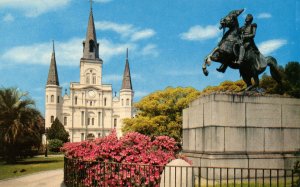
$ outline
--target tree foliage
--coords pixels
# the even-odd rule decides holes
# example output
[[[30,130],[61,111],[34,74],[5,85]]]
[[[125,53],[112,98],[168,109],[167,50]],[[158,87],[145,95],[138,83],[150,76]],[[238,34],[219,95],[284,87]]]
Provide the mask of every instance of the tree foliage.
[[[230,93],[235,92],[239,92],[246,88],[246,85],[243,80],[239,80],[234,82],[232,81],[225,81],[221,83],[217,86],[209,86],[204,89],[201,93],[201,95],[208,94],[215,92],[226,92]]]
[[[135,104],[136,109],[137,107],[138,112],[136,117],[131,119],[124,119],[124,125],[122,129],[123,132],[138,132],[143,134],[152,136],[167,135],[173,138],[177,141],[181,141],[182,117],[182,110],[187,107],[190,102],[198,97],[200,93],[195,89],[190,87],[186,88],[179,87],[175,88],[169,87],[164,90],[155,92],[145,97],[139,102]]]
[[[48,146],[50,151],[55,152],[60,152],[60,149],[63,145],[63,141],[62,141],[58,139],[51,139],[49,140],[49,144]]]
[[[290,62],[285,65],[285,67],[281,67],[279,68],[281,76],[282,76],[282,85],[278,85],[275,80],[272,79],[272,77],[266,74],[263,75],[261,81],[260,86],[266,90],[266,93],[275,94],[281,94],[293,96],[299,98],[300,96],[300,63],[298,62]]]
[[[60,140],[64,143],[68,141],[69,141],[69,134],[65,129],[62,123],[56,118],[53,122],[50,128],[47,129],[47,138],[51,140],[56,139]]]
[[[42,134],[44,131],[44,121],[39,111],[35,109],[35,103],[28,95],[28,94],[20,91],[16,88],[2,88],[0,91],[0,140],[7,163],[8,162],[15,162],[17,156],[20,156],[22,153],[27,152],[33,147],[39,147],[41,143]]]

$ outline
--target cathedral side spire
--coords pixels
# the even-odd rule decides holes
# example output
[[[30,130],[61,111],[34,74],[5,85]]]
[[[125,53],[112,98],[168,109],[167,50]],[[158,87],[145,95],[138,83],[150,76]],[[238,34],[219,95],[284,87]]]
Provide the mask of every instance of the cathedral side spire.
[[[129,65],[128,54],[128,49],[127,47],[126,60],[125,67],[123,76],[122,87],[121,89],[128,89],[132,90],[132,87],[131,78]]]
[[[48,75],[47,84],[48,85],[55,85],[59,86],[59,84],[58,73],[56,64],[55,51],[54,40],[53,42],[53,49],[51,59],[49,71]]]
[[[90,12],[88,24],[86,36],[86,40],[82,43],[84,44],[83,57],[85,59],[90,59],[92,60],[99,59],[99,45],[97,42],[97,40],[95,28],[93,15],[92,0],[90,0]]]

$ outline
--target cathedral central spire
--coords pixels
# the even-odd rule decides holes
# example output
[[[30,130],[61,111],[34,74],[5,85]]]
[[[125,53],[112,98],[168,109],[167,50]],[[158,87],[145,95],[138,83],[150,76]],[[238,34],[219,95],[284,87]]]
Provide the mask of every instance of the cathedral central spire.
[[[94,22],[92,7],[92,0],[90,0],[90,12],[88,24],[87,30],[86,39],[83,43],[83,48],[84,46],[83,53],[83,58],[86,59],[90,59],[92,60],[99,59],[99,45],[97,42],[96,32]]]

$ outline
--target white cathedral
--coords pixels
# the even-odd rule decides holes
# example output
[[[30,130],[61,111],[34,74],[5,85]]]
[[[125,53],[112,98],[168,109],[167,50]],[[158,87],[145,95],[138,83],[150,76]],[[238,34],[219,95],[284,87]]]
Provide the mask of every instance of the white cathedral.
[[[77,142],[107,135],[112,129],[116,129],[119,136],[121,135],[122,120],[125,118],[132,118],[133,114],[133,100],[134,92],[132,87],[128,57],[128,49],[126,59],[122,85],[119,97],[113,96],[112,88],[112,84],[102,84],[102,70],[103,62],[99,55],[99,43],[97,43],[93,14],[92,8],[91,7],[85,41],[83,41],[83,55],[80,61],[80,82],[70,82],[70,94],[65,93],[62,97],[62,87],[60,87],[59,82],[55,56],[54,44],[45,92],[45,127],[49,128],[54,120],[58,118],[70,135],[70,142]]]

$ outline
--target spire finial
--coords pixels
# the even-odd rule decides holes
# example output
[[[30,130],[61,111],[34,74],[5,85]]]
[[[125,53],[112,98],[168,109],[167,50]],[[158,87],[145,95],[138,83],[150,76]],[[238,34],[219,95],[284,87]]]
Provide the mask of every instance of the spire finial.
[[[53,46],[53,52],[55,52],[55,47],[54,40],[52,40]]]
[[[93,0],[90,0],[90,9],[92,12],[92,6]]]
[[[127,47],[126,59],[128,59],[128,49]]]

